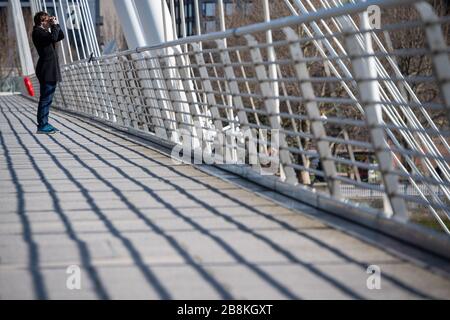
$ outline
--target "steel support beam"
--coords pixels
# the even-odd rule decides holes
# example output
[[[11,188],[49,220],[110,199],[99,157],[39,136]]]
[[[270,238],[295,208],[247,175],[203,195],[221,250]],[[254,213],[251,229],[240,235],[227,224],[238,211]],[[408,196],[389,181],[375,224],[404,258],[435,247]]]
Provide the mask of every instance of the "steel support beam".
[[[23,76],[27,76],[35,73],[29,44],[23,15],[22,8],[21,4],[19,0],[9,0],[9,5],[8,10],[11,18],[11,22],[14,26],[16,37],[17,46],[20,60],[21,67],[21,71]]]
[[[173,31],[174,29],[172,22],[171,15],[168,7],[166,1],[150,0],[133,0],[134,5],[143,37],[147,46],[159,44],[168,41],[176,40],[176,36]],[[118,0],[122,2],[126,2],[128,1]]]
[[[114,0],[114,3],[117,14],[118,14],[127,43],[129,49],[134,49],[138,47],[146,46],[146,41],[140,22],[139,16],[135,7],[134,1]]]

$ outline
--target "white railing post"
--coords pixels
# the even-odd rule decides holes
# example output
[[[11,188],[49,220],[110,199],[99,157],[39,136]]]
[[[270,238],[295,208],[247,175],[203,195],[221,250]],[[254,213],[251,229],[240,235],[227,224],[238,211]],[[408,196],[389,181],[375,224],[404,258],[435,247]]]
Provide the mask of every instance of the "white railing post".
[[[256,146],[255,137],[251,129],[248,124],[249,124],[246,111],[244,109],[244,103],[243,103],[238,83],[232,66],[230,56],[225,44],[224,40],[220,39],[221,40],[216,40],[217,47],[219,50],[222,63],[224,67],[224,72],[228,87],[232,96],[232,102],[233,108],[237,110],[237,114],[239,122],[239,131],[249,137],[249,150],[250,164],[255,166],[257,162],[256,154],[257,153],[253,151],[256,150]],[[234,159],[232,160],[237,160],[237,152],[233,151],[232,154]]]
[[[294,185],[298,183],[298,180],[295,171],[291,165],[292,163],[291,157],[286,140],[286,135],[282,132],[283,128],[281,124],[281,119],[279,113],[278,96],[273,91],[273,87],[270,83],[266,68],[263,63],[262,55],[260,49],[257,47],[258,43],[253,35],[245,35],[245,38],[250,49],[251,56],[255,71],[264,100],[264,104],[267,114],[268,112],[270,125],[272,130],[278,130],[279,136],[279,144],[280,174],[283,180],[288,183]]]
[[[206,94],[207,100],[209,105],[208,109],[210,110],[213,120],[215,130],[218,135],[224,134],[222,121],[217,105],[215,96],[213,92],[213,88],[211,82],[207,69],[205,66],[205,61],[199,44],[195,43],[191,43],[192,47],[195,53],[195,56],[204,90]],[[216,160],[222,162],[224,157],[223,142],[219,140],[215,145],[215,155]]]
[[[362,35],[364,40],[364,48],[361,47],[358,41],[357,35],[351,33],[353,30],[349,24],[346,28],[350,34],[345,37],[346,49],[352,62],[352,68],[359,93],[361,106],[364,108],[364,116],[370,136],[370,141],[373,146],[374,152],[377,159],[386,195],[389,201],[385,201],[385,215],[403,221],[408,221],[408,215],[406,205],[402,197],[397,196],[399,184],[398,180],[398,176],[393,173],[394,169],[392,156],[385,136],[384,129],[380,128],[383,123],[380,101],[381,101],[379,86],[377,79],[377,71],[374,56],[369,56],[373,53],[371,36],[367,31]],[[370,30],[366,11],[361,18],[364,30]]]
[[[290,53],[294,63],[296,76],[300,83],[301,96],[305,99],[305,105],[307,116],[311,123],[311,130],[317,145],[317,151],[319,155],[323,170],[330,194],[337,199],[341,199],[340,185],[339,181],[336,179],[337,175],[336,165],[331,158],[332,156],[331,149],[329,144],[330,143],[322,139],[326,136],[326,131],[322,120],[317,102],[315,100],[315,96],[312,84],[308,80],[310,77],[309,73],[302,50],[298,42],[299,38],[292,28],[285,28],[284,31],[287,39],[290,43]]]

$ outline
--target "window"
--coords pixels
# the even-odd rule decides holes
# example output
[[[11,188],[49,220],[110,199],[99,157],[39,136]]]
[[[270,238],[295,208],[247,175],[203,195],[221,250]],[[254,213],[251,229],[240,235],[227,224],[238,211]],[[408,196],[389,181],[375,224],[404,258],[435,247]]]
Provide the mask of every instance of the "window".
[[[192,23],[187,23],[187,32],[186,30],[187,36],[189,36],[193,34],[192,26]]]
[[[210,17],[215,16],[216,10],[215,3],[203,3],[202,12],[203,10],[203,15],[206,16]]]
[[[246,3],[245,6],[245,14],[252,14],[253,10],[253,3]]]
[[[235,8],[235,4],[233,3],[226,3],[225,6],[225,14],[228,15],[232,15],[234,12]]]
[[[205,30],[205,33],[215,32],[216,30],[216,21],[208,21],[204,22],[203,30]]]

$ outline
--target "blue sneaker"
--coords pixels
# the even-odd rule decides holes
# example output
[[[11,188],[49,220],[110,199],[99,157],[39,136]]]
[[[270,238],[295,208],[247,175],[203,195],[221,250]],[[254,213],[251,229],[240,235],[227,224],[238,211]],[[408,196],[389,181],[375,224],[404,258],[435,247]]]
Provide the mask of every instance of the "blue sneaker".
[[[39,127],[36,133],[39,134],[52,134],[56,133],[56,130],[51,126],[47,124],[43,128],[39,129]]]
[[[57,132],[61,131],[50,124],[47,125],[56,132]]]

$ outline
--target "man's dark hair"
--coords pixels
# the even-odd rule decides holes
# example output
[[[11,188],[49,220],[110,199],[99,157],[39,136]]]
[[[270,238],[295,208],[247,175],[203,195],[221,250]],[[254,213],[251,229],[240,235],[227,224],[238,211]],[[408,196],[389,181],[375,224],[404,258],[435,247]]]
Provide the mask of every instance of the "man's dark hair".
[[[45,19],[45,17],[49,16],[47,12],[43,11],[39,11],[41,12],[37,12],[34,17],[34,23],[36,26],[40,26],[41,24]]]

